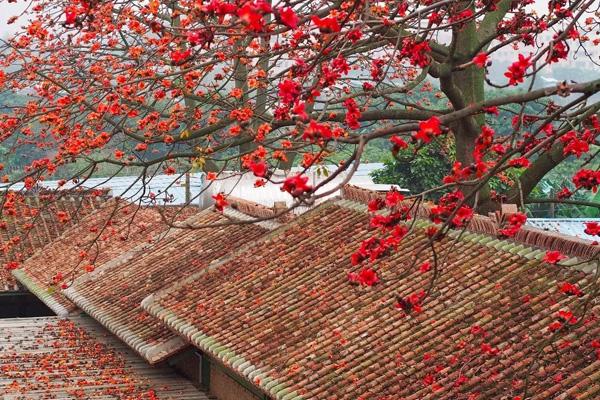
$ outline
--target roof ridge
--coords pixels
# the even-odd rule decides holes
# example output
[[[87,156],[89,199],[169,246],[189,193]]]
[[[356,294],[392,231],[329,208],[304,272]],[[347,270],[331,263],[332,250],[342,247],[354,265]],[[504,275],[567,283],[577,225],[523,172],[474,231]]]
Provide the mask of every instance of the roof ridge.
[[[258,218],[271,218],[276,219],[282,222],[286,222],[290,220],[295,216],[291,213],[286,213],[280,216],[275,207],[269,207],[265,205],[233,196],[228,196],[227,199],[230,208],[251,217]]]
[[[556,250],[572,257],[587,258],[596,258],[600,253],[600,247],[587,240],[563,234],[545,231],[534,227],[523,226],[514,237],[510,238],[499,239],[508,242],[515,242],[521,244],[548,250]],[[475,214],[471,220],[467,227],[467,231],[473,233],[478,233],[497,237],[499,229],[501,228],[499,221],[493,218],[479,214]],[[351,185],[345,185],[342,189],[342,198],[362,204],[366,204],[373,199],[384,196],[383,194],[375,191]],[[431,207],[426,204],[420,204],[417,209],[412,212],[413,216],[417,218],[429,219],[429,211]]]

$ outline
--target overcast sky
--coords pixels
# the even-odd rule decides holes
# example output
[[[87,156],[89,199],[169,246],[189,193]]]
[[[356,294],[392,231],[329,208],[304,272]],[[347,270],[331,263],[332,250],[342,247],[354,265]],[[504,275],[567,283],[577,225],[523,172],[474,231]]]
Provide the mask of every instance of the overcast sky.
[[[25,9],[30,0],[19,0],[15,3],[8,3],[4,0],[0,4],[0,37],[5,38],[16,31],[19,30],[25,21],[25,18],[21,19],[14,23],[10,25],[7,24],[8,19],[16,15],[20,15]]]

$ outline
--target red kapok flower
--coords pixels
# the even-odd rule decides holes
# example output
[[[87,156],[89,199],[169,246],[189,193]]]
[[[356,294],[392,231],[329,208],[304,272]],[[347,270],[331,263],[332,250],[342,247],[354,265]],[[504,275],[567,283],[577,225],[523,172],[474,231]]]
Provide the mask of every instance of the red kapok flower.
[[[442,132],[439,117],[433,116],[427,120],[419,123],[419,131],[413,136],[417,139],[421,140],[425,143],[429,143],[433,136],[439,136]]]
[[[369,212],[375,212],[380,210],[384,208],[385,206],[385,202],[383,199],[379,198],[375,198],[368,202],[368,208]]]
[[[429,261],[425,261],[419,266],[419,270],[421,273],[425,273],[429,271],[431,268],[431,262]]]
[[[278,15],[281,22],[285,25],[292,29],[294,29],[298,26],[299,18],[291,7],[280,7],[278,10]]]
[[[300,84],[290,79],[286,79],[278,84],[279,92],[279,97],[284,104],[288,105],[293,103],[297,98],[300,94],[300,90],[301,86]]]
[[[380,281],[376,271],[370,268],[363,268],[359,273],[354,276],[349,275],[350,282],[356,282],[364,286],[372,286],[376,284]]]
[[[520,158],[511,159],[508,164],[509,166],[519,168],[526,168],[530,166],[530,161],[525,157],[518,157]]]
[[[398,296],[396,300],[397,300],[395,307],[403,311],[407,314],[412,313],[410,312],[418,313],[422,311],[422,307],[421,303],[426,293],[422,290],[412,294],[404,298]]]
[[[531,60],[531,55],[528,57],[526,57],[521,54],[518,55],[518,60],[509,66],[508,71],[504,74],[509,80],[509,85],[516,85],[523,82],[527,69],[532,65]]]
[[[408,145],[405,140],[400,137],[400,136],[395,135],[390,138],[390,142],[392,143],[393,147],[393,152],[397,153],[400,149],[404,149],[408,148]]]
[[[557,198],[560,199],[566,199],[572,196],[572,192],[567,188],[562,188],[557,194]]]
[[[564,255],[559,251],[547,251],[543,259],[544,262],[554,265],[567,258],[565,255]]]
[[[322,18],[316,16],[312,16],[311,19],[312,21],[322,33],[332,33],[339,32],[341,28],[339,24],[337,19],[332,17]]]
[[[73,7],[67,7],[65,10],[65,24],[68,25],[74,25],[76,22],[78,14],[77,15],[77,10]]]
[[[263,161],[257,161],[255,162],[251,162],[248,167],[254,174],[255,176],[260,177],[264,177],[267,171],[267,166],[265,162]]]
[[[251,2],[247,2],[245,5],[238,9],[237,14],[241,21],[242,20],[251,31],[259,32],[263,30],[265,23],[260,9],[254,6]]]
[[[188,49],[184,51],[179,50],[175,50],[170,53],[170,56],[172,64],[177,65],[184,63],[191,55],[191,51],[192,50]]]
[[[5,269],[10,271],[11,270],[15,270],[19,268],[19,263],[16,261],[11,261],[5,264]]]
[[[397,190],[393,187],[391,190],[386,193],[386,198],[385,200],[386,206],[390,208],[395,206],[400,202],[404,200],[404,196]]]
[[[489,58],[488,54],[484,52],[481,52],[475,56],[472,61],[473,61],[474,64],[481,68],[483,68],[485,67],[487,63]]]
[[[215,201],[215,207],[219,212],[223,212],[224,208],[229,204],[226,199],[226,195],[222,192],[221,192],[217,194],[212,196],[212,197]]]
[[[567,282],[563,282],[559,287],[560,292],[567,295],[581,297],[584,295],[583,293],[576,284],[574,284]]]
[[[597,187],[600,183],[600,171],[596,171],[587,169],[582,169],[574,175],[572,180],[575,185],[579,188],[581,187],[586,189],[591,190],[595,193],[597,191]]]
[[[600,236],[600,224],[597,222],[587,222],[585,223],[586,227],[584,231],[587,234],[593,236]]]
[[[309,177],[298,174],[287,178],[283,183],[281,190],[290,193],[293,197],[298,197],[312,190],[311,186],[307,184]]]

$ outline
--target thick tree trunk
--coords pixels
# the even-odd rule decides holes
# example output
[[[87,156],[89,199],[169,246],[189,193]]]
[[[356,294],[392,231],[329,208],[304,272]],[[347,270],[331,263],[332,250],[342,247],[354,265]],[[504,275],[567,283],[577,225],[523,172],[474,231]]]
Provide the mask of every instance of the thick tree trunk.
[[[457,110],[485,100],[485,70],[476,66],[472,66],[461,71],[450,71],[440,77],[441,88]],[[455,137],[456,153],[456,159],[465,167],[472,165],[474,161],[473,153],[475,149],[477,139],[485,122],[485,116],[481,114],[474,117],[467,117],[458,121],[450,126]],[[476,26],[473,22],[454,32],[454,59],[452,64],[456,65],[468,62],[473,56],[479,45]],[[465,195],[470,197],[470,203],[476,206],[479,212],[485,213],[497,207],[490,200],[489,186],[486,185],[475,193],[473,188],[468,186],[460,187]]]

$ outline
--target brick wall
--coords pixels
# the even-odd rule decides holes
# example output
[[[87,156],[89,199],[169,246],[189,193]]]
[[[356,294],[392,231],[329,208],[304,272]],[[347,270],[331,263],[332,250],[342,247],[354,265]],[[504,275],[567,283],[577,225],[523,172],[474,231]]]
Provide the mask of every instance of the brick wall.
[[[173,368],[177,370],[179,373],[187,378],[195,384],[200,386],[202,384],[200,374],[200,366],[199,357],[195,354],[195,350],[188,350],[176,356],[176,358],[170,362]]]
[[[210,394],[220,400],[262,400],[262,397],[256,395],[235,380],[230,377],[220,368],[213,364],[210,370]]]

